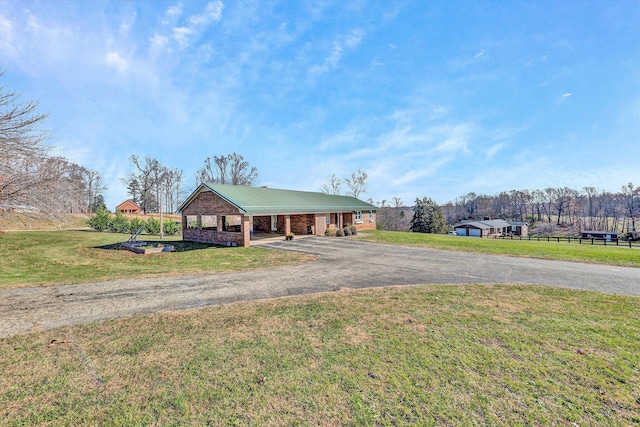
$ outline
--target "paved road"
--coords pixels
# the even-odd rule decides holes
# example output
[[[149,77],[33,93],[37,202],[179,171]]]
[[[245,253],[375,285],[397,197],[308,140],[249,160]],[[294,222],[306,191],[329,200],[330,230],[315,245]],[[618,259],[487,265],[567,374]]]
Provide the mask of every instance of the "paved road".
[[[315,261],[286,267],[175,278],[124,280],[86,284],[0,290],[0,337],[63,326],[158,312],[229,303],[233,302],[332,291],[342,288],[357,288],[430,283],[443,284],[482,283],[527,283],[549,285],[640,296],[640,269],[476,254],[378,244],[346,239],[329,239],[318,236],[287,241],[263,242],[264,247],[309,253],[319,256]]]

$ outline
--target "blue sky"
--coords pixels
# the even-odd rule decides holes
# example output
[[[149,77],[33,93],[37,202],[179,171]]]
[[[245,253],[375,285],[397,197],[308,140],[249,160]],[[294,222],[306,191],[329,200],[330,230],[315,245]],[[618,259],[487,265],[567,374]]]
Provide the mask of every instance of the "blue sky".
[[[333,172],[342,178],[361,168],[369,174],[368,192],[361,198],[379,201],[400,196],[407,205],[423,195],[442,203],[469,192],[492,194],[504,190],[568,186],[577,189],[587,186],[616,191],[630,180],[640,185],[640,1],[289,1],[144,1],[0,1],[0,65],[9,70],[0,83],[40,102],[40,111],[51,113],[45,127],[54,131],[50,143],[57,147],[55,153],[102,173],[110,189],[104,194],[110,209],[128,196],[119,179],[132,171],[129,155],[153,156],[167,166],[183,169],[190,189],[205,157],[237,152],[259,169],[259,185],[318,192]]]

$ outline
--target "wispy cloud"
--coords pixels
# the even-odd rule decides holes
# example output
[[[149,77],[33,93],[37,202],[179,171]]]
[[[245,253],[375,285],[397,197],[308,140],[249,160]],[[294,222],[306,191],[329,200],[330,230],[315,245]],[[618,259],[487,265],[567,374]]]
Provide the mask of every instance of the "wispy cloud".
[[[556,104],[558,106],[563,104],[569,102],[569,101],[573,94],[571,93],[565,93],[558,97]]]
[[[179,27],[173,27],[173,36],[174,40],[178,43],[180,47],[184,48],[188,46],[190,41],[190,37],[193,33],[193,30],[188,27],[183,26]]]
[[[219,22],[222,18],[222,13],[224,8],[224,4],[220,1],[214,1],[207,4],[203,12],[199,14],[191,15],[188,20],[191,24],[196,25],[207,25],[212,22]]]
[[[338,36],[331,45],[331,48],[324,60],[323,64],[312,66],[310,70],[312,74],[316,75],[325,73],[338,67],[339,62],[343,57],[346,51],[356,49],[362,42],[364,35],[364,29],[356,28],[343,35]]]
[[[107,65],[115,68],[121,73],[127,70],[128,65],[128,61],[120,56],[119,52],[109,52],[106,56],[105,61]]]

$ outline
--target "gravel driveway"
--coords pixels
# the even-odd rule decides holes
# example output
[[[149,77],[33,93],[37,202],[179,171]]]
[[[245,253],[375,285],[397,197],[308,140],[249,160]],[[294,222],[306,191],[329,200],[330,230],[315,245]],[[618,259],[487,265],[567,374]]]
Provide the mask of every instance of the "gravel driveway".
[[[357,288],[417,284],[506,283],[524,283],[548,285],[632,295],[640,295],[640,269],[467,253],[369,243],[350,239],[331,239],[320,237],[310,237],[287,241],[261,242],[264,247],[315,254],[319,257],[312,262],[284,267],[188,277],[121,280],[108,282],[0,290],[0,338],[17,334],[63,326],[165,311],[224,304],[237,301],[261,299],[333,291],[343,288]]]

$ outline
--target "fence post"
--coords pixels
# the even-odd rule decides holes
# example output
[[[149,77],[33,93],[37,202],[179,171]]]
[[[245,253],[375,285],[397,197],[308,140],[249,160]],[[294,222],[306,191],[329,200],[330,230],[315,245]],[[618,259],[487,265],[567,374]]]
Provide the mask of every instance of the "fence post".
[[[631,250],[632,246],[632,242],[630,238],[629,240],[629,247]]]
[[[571,242],[571,238],[569,235],[568,240],[569,245]]]
[[[591,238],[591,243],[593,246],[594,242],[594,238]]]

